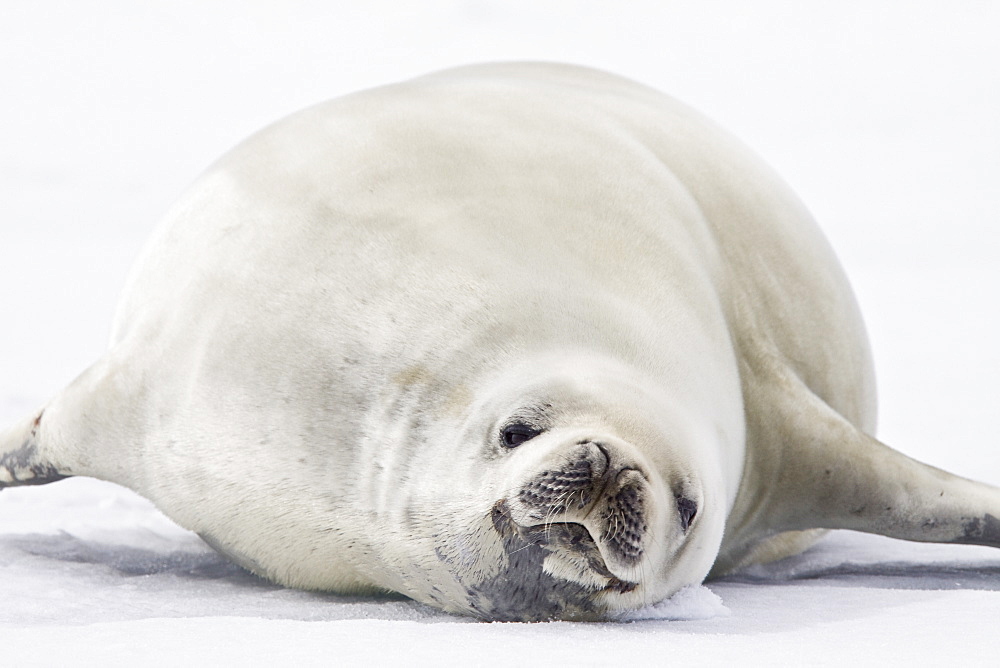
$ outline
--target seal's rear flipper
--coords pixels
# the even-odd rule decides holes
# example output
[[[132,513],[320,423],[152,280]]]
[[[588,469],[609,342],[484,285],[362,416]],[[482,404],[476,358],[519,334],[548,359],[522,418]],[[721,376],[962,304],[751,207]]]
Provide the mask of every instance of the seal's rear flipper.
[[[67,474],[60,471],[55,464],[46,458],[44,451],[40,446],[40,432],[45,411],[40,411],[0,434],[0,488],[18,485],[33,485],[49,483],[65,478]]]
[[[748,431],[757,435],[759,442],[748,445],[748,454],[740,493],[727,525],[726,547],[712,572],[717,575],[763,560],[762,555],[797,535],[788,533],[814,529],[849,529],[912,541],[975,544],[1000,547],[1000,488],[965,479],[909,458],[864,433],[815,395],[790,369],[776,365],[767,370],[768,379],[756,385],[755,398],[768,408],[747,406]]]
[[[121,381],[120,365],[112,351],[85,371],[52,399],[45,407],[0,433],[0,487],[44,484],[75,475],[88,475],[118,481],[123,476],[109,477],[122,469],[124,459],[116,444],[129,441],[129,417],[132,413],[134,388]]]

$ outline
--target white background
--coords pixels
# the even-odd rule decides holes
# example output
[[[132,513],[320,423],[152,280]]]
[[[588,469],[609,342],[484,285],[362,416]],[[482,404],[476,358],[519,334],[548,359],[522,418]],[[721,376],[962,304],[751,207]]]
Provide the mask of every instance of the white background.
[[[0,20],[0,416],[4,424],[35,408],[101,354],[124,273],[158,217],[211,160],[257,128],[321,99],[454,65],[502,58],[556,60],[602,67],[662,89],[704,111],[763,155],[801,195],[826,231],[851,277],[869,326],[880,384],[882,439],[912,456],[977,479],[1000,484],[996,402],[1000,399],[1000,232],[1000,5],[990,2],[508,2],[321,2],[317,1],[39,2],[5,5]],[[0,495],[0,628],[5,656],[42,663],[117,661],[132,659],[319,663],[362,654],[422,663],[445,657],[499,665],[521,660],[596,663],[606,658],[651,664],[673,660],[836,663],[848,659],[985,663],[1000,651],[1000,558],[988,549],[914,545],[840,533],[804,557],[753,574],[760,581],[710,584],[731,613],[703,621],[641,622],[625,625],[471,625],[402,601],[346,601],[271,588],[230,568],[135,497],[109,485],[73,480],[44,488],[9,490]]]

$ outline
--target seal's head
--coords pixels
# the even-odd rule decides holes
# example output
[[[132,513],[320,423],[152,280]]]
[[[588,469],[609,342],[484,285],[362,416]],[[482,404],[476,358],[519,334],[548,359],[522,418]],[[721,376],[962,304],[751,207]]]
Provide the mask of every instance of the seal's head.
[[[718,473],[699,434],[688,418],[650,383],[614,363],[575,359],[533,364],[510,371],[489,385],[489,393],[471,405],[446,465],[436,464],[421,487],[436,490],[433,499],[409,495],[408,518],[423,526],[434,525],[431,543],[424,542],[425,550],[433,550],[435,564],[418,554],[419,568],[402,567],[408,573],[422,572],[398,585],[405,593],[448,609],[493,620],[602,619],[660,601],[684,586],[700,582],[710,569],[720,543],[727,503],[718,493]]]

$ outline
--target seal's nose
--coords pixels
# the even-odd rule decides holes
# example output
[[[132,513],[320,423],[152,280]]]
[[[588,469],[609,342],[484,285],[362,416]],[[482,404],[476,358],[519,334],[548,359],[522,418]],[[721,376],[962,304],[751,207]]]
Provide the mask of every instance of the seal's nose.
[[[550,460],[549,466],[527,480],[510,501],[504,500],[504,509],[510,513],[511,520],[522,527],[543,529],[547,533],[542,540],[552,548],[558,547],[551,537],[555,526],[577,523],[583,526],[600,546],[605,559],[609,559],[608,566],[630,568],[641,562],[649,544],[653,507],[651,503],[651,482],[643,467],[627,449],[608,440],[581,439],[560,453],[559,459]]]

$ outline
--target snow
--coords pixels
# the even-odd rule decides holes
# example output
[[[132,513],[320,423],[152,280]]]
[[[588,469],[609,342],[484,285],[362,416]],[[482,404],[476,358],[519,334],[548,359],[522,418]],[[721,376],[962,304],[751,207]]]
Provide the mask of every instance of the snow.
[[[9,423],[42,403],[101,353],[119,288],[139,247],[171,200],[216,156],[255,129],[298,108],[329,97],[451,65],[494,59],[546,59],[592,65],[625,74],[675,95],[706,112],[761,153],[795,188],[822,224],[851,276],[869,326],[880,382],[882,439],[913,456],[976,479],[1000,484],[1000,460],[992,417],[1000,394],[1000,234],[996,223],[1000,204],[1000,5],[993,3],[874,2],[796,3],[769,0],[752,3],[454,1],[341,3],[303,0],[206,3],[42,0],[5,7],[0,35],[0,250],[0,423]],[[73,479],[43,487],[11,489],[0,494],[0,627],[5,665],[302,664],[377,660],[413,664],[647,664],[690,661],[705,664],[994,664],[1000,645],[1000,550],[913,544],[838,531],[802,556],[691,589],[643,614],[657,619],[601,624],[479,624],[401,598],[351,599],[276,588],[233,567],[131,492],[97,480]]]

